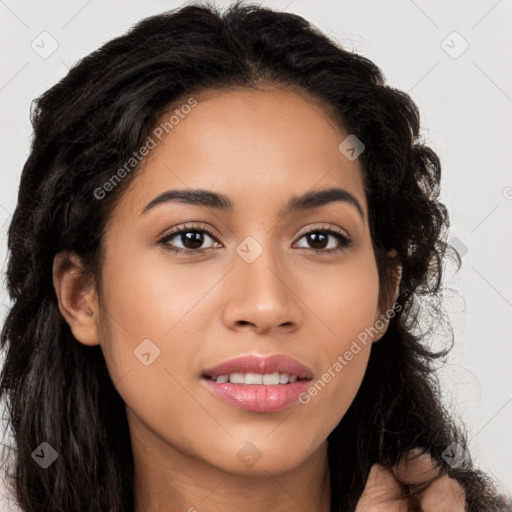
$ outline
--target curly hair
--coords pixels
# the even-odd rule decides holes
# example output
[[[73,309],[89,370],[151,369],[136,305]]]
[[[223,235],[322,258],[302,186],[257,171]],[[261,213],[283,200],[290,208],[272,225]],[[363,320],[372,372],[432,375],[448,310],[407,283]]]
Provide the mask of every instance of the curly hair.
[[[78,254],[98,287],[105,226],[121,196],[137,174],[137,166],[100,202],[92,194],[141,146],[163,113],[172,110],[185,97],[213,89],[252,88],[262,84],[300,88],[319,100],[345,130],[363,140],[366,150],[360,155],[374,251],[379,273],[382,305],[391,295],[391,273],[400,263],[402,271],[396,311],[383,338],[373,347],[364,380],[350,408],[328,438],[332,512],[354,511],[373,463],[393,466],[406,451],[415,448],[430,454],[443,473],[457,479],[465,488],[469,512],[512,510],[488,476],[476,469],[468,455],[456,469],[443,460],[443,451],[455,441],[467,451],[466,437],[443,405],[435,364],[447,356],[449,348],[435,352],[428,347],[429,332],[419,333],[417,323],[429,313],[421,304],[430,304],[433,317],[441,313],[442,264],[450,256],[460,266],[460,256],[446,241],[449,219],[446,208],[439,200],[441,168],[439,157],[420,140],[419,110],[408,95],[387,85],[381,71],[371,60],[344,49],[300,16],[237,2],[221,13],[212,5],[189,5],[141,20],[131,29],[79,61],[63,79],[35,100],[30,116],[34,132],[29,156],[22,171],[17,204],[8,233],[7,289],[13,302],[2,330],[1,345],[6,355],[0,378],[0,398],[4,399],[15,444],[15,460],[10,477],[17,502],[24,512],[128,512],[133,511],[133,457],[124,404],[109,375],[101,349],[77,343],[59,310],[52,279],[53,258],[61,250]],[[34,464],[31,453],[44,440],[60,453],[47,471]]]

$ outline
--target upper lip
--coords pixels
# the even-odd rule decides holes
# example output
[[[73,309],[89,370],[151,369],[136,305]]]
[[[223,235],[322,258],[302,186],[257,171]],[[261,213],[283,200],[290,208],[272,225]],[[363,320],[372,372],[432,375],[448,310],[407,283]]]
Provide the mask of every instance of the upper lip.
[[[312,370],[294,359],[285,355],[259,356],[249,355],[228,360],[216,366],[203,371],[203,376],[208,377],[215,378],[220,375],[228,375],[234,373],[248,373],[269,374],[277,372],[296,376],[302,379],[312,379]]]

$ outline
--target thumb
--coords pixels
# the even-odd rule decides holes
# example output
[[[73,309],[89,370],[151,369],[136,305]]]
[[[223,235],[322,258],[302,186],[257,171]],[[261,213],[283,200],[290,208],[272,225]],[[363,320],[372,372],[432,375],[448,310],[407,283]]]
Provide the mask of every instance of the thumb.
[[[358,502],[355,512],[402,512],[406,510],[408,501],[404,494],[401,486],[391,471],[378,464],[374,464],[371,468],[366,485]]]

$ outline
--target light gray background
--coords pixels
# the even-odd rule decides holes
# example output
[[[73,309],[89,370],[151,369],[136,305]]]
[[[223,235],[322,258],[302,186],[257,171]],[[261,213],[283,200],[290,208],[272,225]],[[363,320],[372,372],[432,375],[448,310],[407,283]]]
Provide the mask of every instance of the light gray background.
[[[261,4],[295,13],[308,19],[348,48],[367,56],[382,69],[390,84],[409,93],[420,108],[424,137],[441,158],[443,166],[442,200],[448,205],[452,223],[450,237],[464,254],[462,269],[455,275],[448,271],[445,284],[456,291],[445,299],[457,342],[448,363],[440,373],[447,401],[467,425],[472,453],[482,468],[493,475],[510,494],[512,488],[512,454],[510,437],[512,418],[512,340],[510,324],[512,313],[512,231],[511,227],[512,201],[511,147],[512,139],[512,0],[457,1],[395,0],[340,1],[272,0]],[[0,57],[0,107],[2,116],[0,155],[0,256],[4,272],[6,259],[6,231],[15,206],[21,169],[28,154],[31,129],[28,116],[31,101],[57,82],[66,74],[70,65],[127,29],[140,18],[182,5],[181,1],[90,0],[0,1],[0,38],[3,51]],[[5,317],[9,301],[1,275],[1,320]],[[48,58],[42,58],[30,45],[48,52],[52,44],[46,30],[59,45]]]

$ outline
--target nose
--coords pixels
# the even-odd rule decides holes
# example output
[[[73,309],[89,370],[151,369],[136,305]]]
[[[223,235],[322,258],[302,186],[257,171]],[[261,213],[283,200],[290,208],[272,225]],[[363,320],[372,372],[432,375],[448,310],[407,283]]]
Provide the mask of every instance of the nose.
[[[276,260],[276,251],[271,249],[265,249],[254,261],[250,262],[237,255],[234,262],[234,267],[227,277],[225,284],[225,300],[222,314],[224,322],[228,328],[236,330],[251,330],[259,334],[268,334],[276,330],[283,332],[292,332],[300,327],[303,315],[301,306],[302,302],[297,295],[298,282],[290,268],[285,268],[286,262]]]

